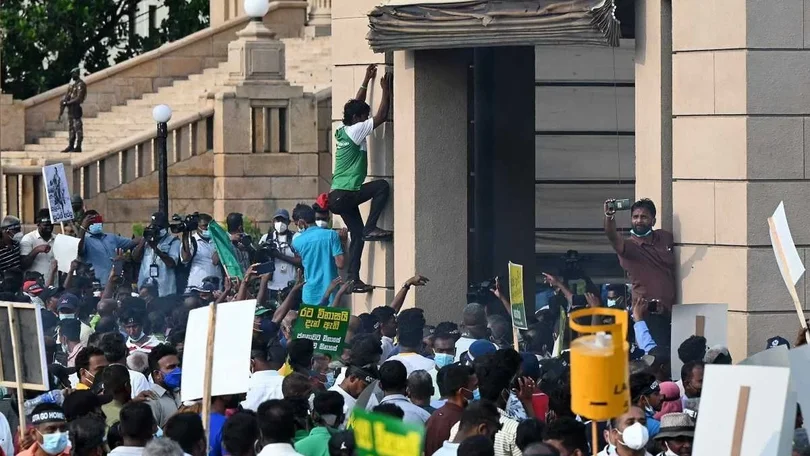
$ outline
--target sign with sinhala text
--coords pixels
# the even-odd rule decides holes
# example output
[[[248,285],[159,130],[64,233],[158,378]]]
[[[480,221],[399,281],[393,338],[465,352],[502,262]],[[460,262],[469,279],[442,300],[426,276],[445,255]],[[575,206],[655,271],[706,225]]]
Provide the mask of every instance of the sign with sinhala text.
[[[313,341],[315,352],[327,354],[335,358],[341,356],[349,322],[351,310],[331,308],[302,304],[299,310],[299,314],[293,330],[293,339],[305,338]]]
[[[511,308],[511,313],[513,326],[520,329],[528,329],[528,324],[526,314],[523,287],[523,266],[510,262],[508,266],[509,270],[509,288]]]
[[[42,168],[43,178],[45,184],[51,220],[52,223],[58,223],[73,220],[74,216],[71,203],[71,198],[64,166],[61,162],[53,165],[49,165]]]
[[[355,407],[352,416],[352,423],[355,440],[357,456],[418,456],[422,455],[425,429],[420,424],[406,423],[388,416],[370,412]]]

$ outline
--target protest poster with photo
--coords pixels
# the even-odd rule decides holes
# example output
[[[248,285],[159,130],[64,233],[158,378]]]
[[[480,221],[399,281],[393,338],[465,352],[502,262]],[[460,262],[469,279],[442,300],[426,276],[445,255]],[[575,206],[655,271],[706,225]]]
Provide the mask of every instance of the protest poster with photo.
[[[352,429],[354,433],[357,456],[422,456],[425,431],[424,426],[395,419],[389,416],[371,412],[355,408],[350,419]]]
[[[523,266],[515,263],[509,262],[508,266],[509,274],[509,289],[510,297],[512,322],[514,327],[525,330],[528,329],[528,324],[525,307],[523,284]]]
[[[293,330],[293,339],[307,338],[313,341],[315,352],[330,355],[334,359],[341,356],[350,318],[351,310],[316,306],[302,304]]]
[[[74,215],[71,203],[71,198],[63,163],[55,164],[42,167],[43,181],[45,183],[49,209],[52,224],[74,220]]]
[[[28,303],[0,302],[0,385],[10,389],[17,388],[18,384],[17,371],[20,373],[21,386],[26,390],[49,391],[48,370],[44,341],[45,337],[42,325],[41,311],[38,305]]]
[[[679,373],[683,364],[678,355],[678,349],[685,340],[694,335],[705,337],[707,346],[712,347],[720,345],[727,346],[727,304],[680,304],[672,307],[671,339],[671,368],[673,373]]]

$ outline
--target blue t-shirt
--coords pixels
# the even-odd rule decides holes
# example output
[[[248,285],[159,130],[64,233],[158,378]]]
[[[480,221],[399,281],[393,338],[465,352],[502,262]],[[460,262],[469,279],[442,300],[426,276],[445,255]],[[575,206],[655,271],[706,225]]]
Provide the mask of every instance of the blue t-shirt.
[[[222,437],[222,433],[223,427],[226,421],[226,416],[218,413],[211,413],[209,419],[209,426],[210,430],[209,439],[209,456],[223,456]]]
[[[338,275],[334,257],[344,254],[337,232],[330,229],[322,229],[316,226],[311,226],[293,239],[292,247],[301,257],[304,270],[304,278],[306,283],[303,289],[302,300],[304,304],[318,305],[323,297],[330,284]]]

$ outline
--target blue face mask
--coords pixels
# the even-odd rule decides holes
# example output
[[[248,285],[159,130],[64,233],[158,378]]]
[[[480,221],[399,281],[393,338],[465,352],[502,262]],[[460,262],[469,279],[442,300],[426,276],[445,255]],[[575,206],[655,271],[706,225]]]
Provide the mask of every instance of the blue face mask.
[[[329,372],[325,374],[326,380],[325,384],[326,390],[330,388],[334,385],[335,381],[335,376],[333,372]]]
[[[179,366],[170,372],[163,375],[165,386],[171,390],[175,390],[179,389],[181,385],[182,370]]]
[[[102,234],[103,224],[101,223],[94,223],[89,226],[88,231],[91,235],[95,235]]]
[[[204,230],[200,232],[200,236],[205,239],[209,239],[210,237],[210,231],[208,230]]]
[[[154,435],[155,438],[159,438],[163,437],[164,434],[162,428],[158,427],[157,430],[157,431]]]
[[[435,353],[434,357],[434,361],[436,365],[437,370],[454,362],[454,356],[450,354],[440,353]]]
[[[473,399],[477,401],[480,400],[480,393],[478,388],[476,388],[473,392]]]
[[[158,234],[158,235],[160,238],[164,237],[168,234],[168,230],[166,229],[161,229]]]
[[[57,433],[46,434],[42,434],[43,441],[40,446],[48,455],[57,455],[61,453],[66,449],[69,440],[67,432],[55,432]]]

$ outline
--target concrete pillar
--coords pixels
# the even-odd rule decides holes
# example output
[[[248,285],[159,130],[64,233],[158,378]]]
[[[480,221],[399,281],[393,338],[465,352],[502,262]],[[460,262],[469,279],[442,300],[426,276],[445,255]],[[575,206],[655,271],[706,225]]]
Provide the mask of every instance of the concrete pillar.
[[[794,341],[799,325],[793,306],[780,275],[771,249],[766,219],[783,199],[797,246],[810,245],[810,183],[808,179],[810,144],[807,126],[810,110],[805,94],[810,93],[810,32],[804,26],[809,2],[794,1],[772,2],[741,0],[732,7],[720,0],[678,0],[672,6],[672,129],[673,224],[680,266],[682,303],[721,302],[729,303],[729,339],[732,356],[737,360],[763,349],[766,339],[777,334]],[[797,284],[800,300],[807,307],[806,279]],[[808,248],[799,248],[803,260]]]
[[[435,323],[447,320],[456,321],[465,303],[467,280],[467,98],[469,53],[458,50],[394,52],[394,65],[397,71],[394,93],[394,145],[396,152],[394,159],[394,203],[396,208],[394,252],[396,285],[400,284],[418,272],[432,279],[429,286],[410,291],[408,303],[425,310],[428,321]]]
[[[658,208],[657,227],[672,230],[672,87],[672,0],[636,0],[635,85],[636,92],[635,101],[636,199],[651,198]]]

